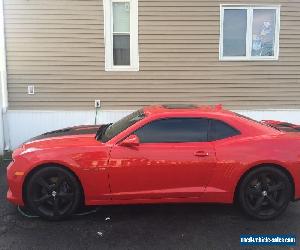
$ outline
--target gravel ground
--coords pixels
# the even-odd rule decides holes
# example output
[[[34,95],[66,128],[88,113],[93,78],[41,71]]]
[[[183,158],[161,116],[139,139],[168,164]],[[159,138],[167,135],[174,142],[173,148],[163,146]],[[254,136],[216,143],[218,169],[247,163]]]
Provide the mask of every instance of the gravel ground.
[[[114,206],[102,207],[97,213],[85,216],[75,217],[65,222],[48,222],[37,218],[33,219],[26,218],[19,214],[15,207],[7,202],[5,197],[7,189],[5,174],[7,169],[3,165],[0,169],[0,249],[165,249],[241,249],[239,242],[240,234],[295,234],[298,241],[300,234],[300,202],[292,203],[284,215],[274,221],[263,222],[252,220],[245,217],[233,206],[192,204],[164,205]],[[258,249],[275,249],[272,247],[261,247]],[[298,246],[293,248],[277,248],[280,249],[298,249]],[[241,248],[245,250],[254,248]]]

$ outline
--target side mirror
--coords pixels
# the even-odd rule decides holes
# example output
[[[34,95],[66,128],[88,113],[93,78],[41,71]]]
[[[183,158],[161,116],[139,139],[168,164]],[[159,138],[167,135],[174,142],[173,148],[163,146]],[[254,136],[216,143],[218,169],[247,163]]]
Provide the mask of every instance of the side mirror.
[[[140,141],[137,135],[132,134],[132,135],[129,136],[119,143],[120,146],[133,147],[138,146],[140,143]]]

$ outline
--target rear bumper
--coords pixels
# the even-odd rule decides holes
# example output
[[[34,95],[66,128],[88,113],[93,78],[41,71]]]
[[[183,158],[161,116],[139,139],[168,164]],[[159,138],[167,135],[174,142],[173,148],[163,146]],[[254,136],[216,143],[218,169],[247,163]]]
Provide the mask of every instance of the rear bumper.
[[[300,171],[298,171],[298,167],[297,169],[290,171],[293,179],[294,189],[294,194],[291,200],[292,201],[300,201]]]

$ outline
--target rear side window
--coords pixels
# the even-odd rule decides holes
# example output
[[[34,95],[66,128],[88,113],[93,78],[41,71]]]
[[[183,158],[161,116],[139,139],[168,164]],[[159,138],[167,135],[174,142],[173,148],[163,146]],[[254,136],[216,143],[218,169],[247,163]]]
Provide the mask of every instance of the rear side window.
[[[169,119],[163,119],[154,121],[137,130],[134,134],[136,134],[139,138],[142,143],[169,143],[192,142],[203,142],[207,141],[208,137],[208,127],[209,123],[208,119],[196,118],[171,118]]]
[[[211,120],[210,130],[209,137],[209,141],[213,141],[223,139],[234,136],[240,134],[240,132],[234,128],[227,124],[221,121],[217,120]]]

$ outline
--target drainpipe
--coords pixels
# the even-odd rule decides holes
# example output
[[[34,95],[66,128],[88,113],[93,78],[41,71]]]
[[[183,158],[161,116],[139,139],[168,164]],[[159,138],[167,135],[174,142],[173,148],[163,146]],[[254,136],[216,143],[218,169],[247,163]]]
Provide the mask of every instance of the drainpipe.
[[[6,50],[5,41],[4,8],[4,0],[0,0],[0,70],[1,76],[0,74],[1,80],[0,78],[1,84],[1,105],[0,103],[1,112],[0,117],[1,115],[0,128],[0,155],[1,153],[2,155],[4,150],[8,150],[10,145],[9,146],[8,140],[7,138],[10,136],[6,133],[7,129],[7,116],[8,100],[7,81],[6,60]]]

